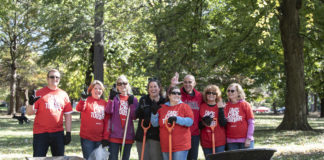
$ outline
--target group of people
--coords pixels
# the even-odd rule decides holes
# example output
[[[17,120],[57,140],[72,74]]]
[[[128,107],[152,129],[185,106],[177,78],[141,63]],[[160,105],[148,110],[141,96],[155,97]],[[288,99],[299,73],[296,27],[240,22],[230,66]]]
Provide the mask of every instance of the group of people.
[[[183,82],[179,82],[179,75],[177,72],[171,80],[171,84],[163,97],[163,89],[158,79],[150,78],[147,85],[148,94],[141,97],[139,101],[132,94],[131,87],[126,76],[122,75],[117,78],[116,84],[117,90],[111,91],[108,102],[101,98],[105,89],[103,83],[95,79],[89,86],[86,93],[81,94],[81,98],[75,109],[81,113],[80,137],[83,156],[86,160],[92,151],[101,145],[109,147],[109,160],[129,160],[132,144],[136,143],[139,159],[147,160],[152,159],[168,160],[170,155],[175,160],[194,160],[198,159],[199,142],[201,144],[205,157],[209,154],[216,152],[254,147],[254,116],[250,105],[245,100],[245,93],[241,86],[236,83],[229,85],[226,91],[228,99],[226,105],[222,99],[221,91],[217,85],[207,85],[202,94],[195,89],[196,83],[194,75],[185,75]],[[33,157],[45,157],[49,146],[53,156],[64,156],[64,146],[70,143],[71,139],[72,107],[67,93],[59,88],[60,74],[58,70],[52,68],[47,75],[47,86],[37,91],[29,97],[28,115],[35,114],[33,134]],[[138,126],[135,133],[133,120],[139,119]],[[65,120],[65,135],[63,125],[63,116]],[[183,87],[177,87],[183,83]]]

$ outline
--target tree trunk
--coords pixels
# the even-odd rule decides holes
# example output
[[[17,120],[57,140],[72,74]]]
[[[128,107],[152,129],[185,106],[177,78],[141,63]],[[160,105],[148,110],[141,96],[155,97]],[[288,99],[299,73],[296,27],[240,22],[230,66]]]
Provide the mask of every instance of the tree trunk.
[[[313,112],[316,112],[317,110],[317,104],[318,106],[317,101],[317,94],[315,94],[313,95],[314,101],[313,107],[314,106]]]
[[[275,115],[278,113],[277,110],[277,105],[275,101],[272,106],[273,106],[273,110]]]
[[[94,39],[95,37],[94,52],[94,79],[99,80],[100,80],[102,83],[104,79],[103,75],[104,71],[103,65],[104,61],[104,38],[103,25],[104,5],[104,0],[96,0],[95,3],[95,21],[94,25],[95,29],[95,34]]]
[[[309,95],[307,91],[305,94],[305,100],[306,104],[305,102],[306,106],[305,104],[306,111],[306,115],[309,115],[309,108],[308,101]]]
[[[92,44],[89,50],[88,63],[86,74],[85,79],[85,83],[86,87],[90,86],[91,82],[93,77],[92,74],[94,70],[94,42],[92,42]]]
[[[21,82],[20,84],[21,80],[19,76],[17,76],[17,80],[16,95],[16,108],[15,106],[16,110],[15,109],[16,113],[21,111],[20,110],[20,109],[22,105],[21,98],[21,90],[22,92],[21,86]]]
[[[10,85],[10,105],[7,113],[8,115],[13,114],[17,113],[16,112],[16,84],[17,78],[16,67],[16,63],[14,60],[11,65],[11,76],[10,80],[11,78]]]
[[[277,129],[282,130],[310,130],[311,128],[307,120],[306,110],[304,74],[303,39],[299,34],[299,24],[300,26],[298,11],[301,7],[301,0],[283,0],[280,7],[281,15],[279,19],[280,21],[280,26],[281,38],[284,50],[284,60],[286,81],[285,98],[285,105],[286,109],[284,113],[284,116],[283,120]]]
[[[324,97],[322,97],[321,100],[321,112],[320,117],[324,117]]]

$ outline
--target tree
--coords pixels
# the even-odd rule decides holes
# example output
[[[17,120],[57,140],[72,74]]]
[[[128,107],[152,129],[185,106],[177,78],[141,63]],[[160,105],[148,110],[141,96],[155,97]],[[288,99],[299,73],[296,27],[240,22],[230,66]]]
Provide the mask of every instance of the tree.
[[[8,110],[8,114],[14,113],[16,112],[17,89],[18,78],[19,76],[17,72],[18,66],[22,61],[29,57],[27,53],[31,53],[33,49],[34,50],[36,45],[41,38],[41,31],[38,26],[34,25],[37,18],[38,5],[37,2],[28,1],[24,2],[16,0],[14,1],[6,1],[2,2],[1,8],[0,21],[0,28],[1,40],[0,44],[9,54],[8,68],[10,69],[10,106]]]
[[[94,79],[99,80],[102,82],[103,82],[104,74],[104,70],[103,66],[104,60],[104,33],[103,29],[104,11],[104,0],[96,0],[95,3],[95,8],[94,21],[95,19],[94,26],[95,30],[94,39],[94,56],[93,60],[94,66]]]
[[[299,32],[300,30],[299,10],[301,9],[302,5],[302,0],[283,0],[280,6],[280,12],[281,14],[279,18],[280,24],[280,28],[281,38],[284,50],[284,59],[286,80],[286,84],[285,105],[286,108],[283,120],[277,129],[282,130],[307,130],[311,129],[310,125],[308,124],[306,112],[305,90],[304,71],[304,57],[303,53],[304,41]]]

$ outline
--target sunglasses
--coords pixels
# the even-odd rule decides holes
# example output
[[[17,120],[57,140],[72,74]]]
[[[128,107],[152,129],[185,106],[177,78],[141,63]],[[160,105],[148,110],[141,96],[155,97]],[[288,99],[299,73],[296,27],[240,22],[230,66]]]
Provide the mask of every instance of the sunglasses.
[[[60,77],[58,76],[49,76],[50,79],[55,79],[53,78],[60,79]]]
[[[125,86],[129,83],[125,82],[119,82],[118,81],[117,86],[120,86],[125,85]]]
[[[234,90],[227,90],[228,93],[231,93],[229,92],[233,93],[236,91]]]
[[[172,95],[181,95],[181,93],[179,92],[171,92]]]
[[[218,95],[217,94],[216,92],[206,92],[207,95],[212,95],[210,94],[214,95]]]

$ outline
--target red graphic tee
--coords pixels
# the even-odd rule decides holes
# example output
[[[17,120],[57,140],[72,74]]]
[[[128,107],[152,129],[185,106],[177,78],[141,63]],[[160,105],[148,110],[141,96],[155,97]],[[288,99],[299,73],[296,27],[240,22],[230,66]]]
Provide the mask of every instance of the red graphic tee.
[[[227,103],[225,108],[224,110],[225,116],[227,120],[226,133],[226,137],[231,138],[246,138],[247,136],[248,124],[248,120],[250,119],[254,119],[253,113],[251,107],[249,103],[245,101],[241,101],[233,105],[231,102],[229,102]]]
[[[169,133],[167,129],[164,124],[167,119],[172,116],[187,117],[191,118],[192,119],[194,118],[193,113],[191,109],[187,104],[183,103],[173,106],[168,106],[163,104],[161,108],[158,111],[159,116],[160,136],[160,140],[161,148],[162,152],[168,152],[169,150]],[[181,126],[177,124],[176,124],[172,132],[172,152],[182,151],[185,150],[189,150],[191,147],[191,135],[190,128],[185,126]]]
[[[76,107],[77,111],[81,112],[81,120],[80,133],[80,137],[86,139],[93,141],[101,141],[103,138],[104,124],[104,120],[105,116],[109,116],[110,115],[105,115],[104,109],[106,105],[106,101],[102,99],[94,99],[93,97],[89,97],[84,101],[80,101]]]
[[[35,116],[33,132],[34,134],[47,133],[51,133],[60,131],[64,131],[63,124],[63,114],[68,114],[72,113],[72,107],[68,96],[66,92],[60,89],[52,90],[47,87],[44,87],[36,92],[36,96],[41,96],[41,98],[35,102],[34,107],[36,111],[36,116]]]
[[[226,143],[225,128],[219,125],[220,124],[216,121],[212,121],[211,126],[213,126],[217,125],[214,130],[215,146],[216,147],[225,145]],[[201,144],[203,148],[212,148],[212,131],[210,127],[206,127],[201,130],[200,138],[201,140]],[[201,105],[200,112],[200,117],[209,116],[212,118],[216,118],[218,121],[218,114],[219,110],[217,104],[211,108],[208,104],[204,103]]]

